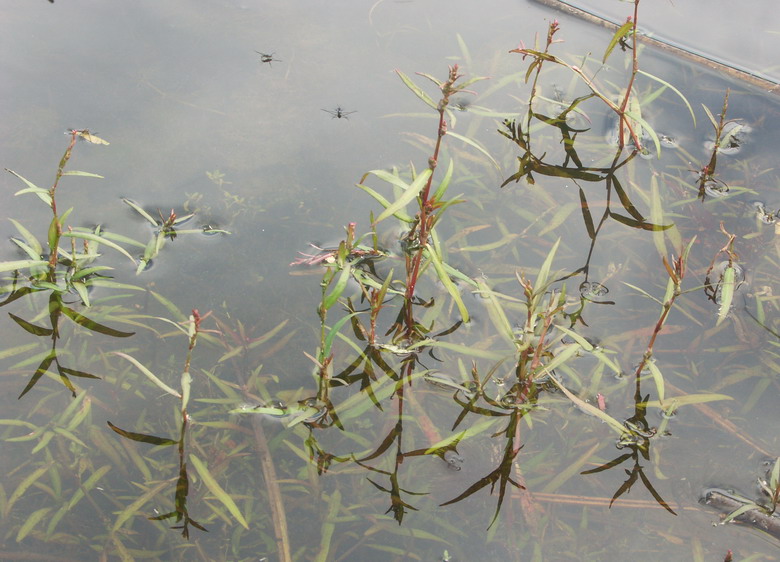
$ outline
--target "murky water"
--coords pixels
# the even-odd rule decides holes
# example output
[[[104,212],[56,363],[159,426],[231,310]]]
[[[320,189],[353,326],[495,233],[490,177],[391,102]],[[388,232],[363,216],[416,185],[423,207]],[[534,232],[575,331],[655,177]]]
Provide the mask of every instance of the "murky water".
[[[523,119],[530,90],[522,81],[528,62],[507,51],[545,35],[549,19],[562,21],[554,53],[593,72],[609,39],[609,33],[530,2],[493,4],[396,2],[311,4],[296,2],[147,2],[118,6],[26,0],[3,6],[1,164],[43,187],[51,185],[71,128],[88,128],[112,144],[77,143],[67,169],[97,172],[105,179],[65,177],[58,189],[58,207],[75,207],[68,222],[148,242],[156,228],[121,200],[129,197],[155,218],[196,213],[181,229],[219,228],[230,235],[181,234],[169,240],[141,275],[125,256],[101,247],[114,280],[137,288],[97,287],[83,315],[136,336],[121,339],[65,322],[57,344],[63,367],[99,375],[102,380],[70,377],[80,392],[76,403],[54,371],[17,400],[51,345],[50,334],[6,318],[0,352],[2,559],[27,551],[54,560],[94,558],[99,551],[108,559],[295,560],[722,560],[730,548],[738,559],[771,560],[778,541],[745,526],[712,526],[719,515],[698,502],[707,487],[735,488],[756,500],[755,481],[778,453],[777,257],[778,176],[776,170],[778,100],[646,48],[641,55],[642,69],[679,87],[692,109],[675,93],[642,76],[636,86],[644,120],[662,137],[647,159],[634,158],[617,173],[623,197],[584,176],[534,174],[536,182],[502,183],[518,170],[518,145],[497,133],[504,118]],[[431,270],[419,281],[420,321],[446,345],[425,347],[411,381],[397,378],[410,354],[384,335],[398,311],[398,298],[389,302],[376,330],[381,344],[371,351],[354,323],[346,322],[334,339],[328,404],[313,372],[320,336],[321,267],[288,265],[341,239],[349,221],[363,234],[382,207],[354,185],[369,170],[424,170],[436,132],[435,113],[402,84],[394,68],[428,86],[417,70],[443,79],[454,62],[470,76],[491,76],[454,102],[450,130],[479,142],[497,163],[469,145],[447,137],[436,179],[454,161],[450,195],[465,201],[448,209],[436,229],[446,262],[464,275],[452,278],[473,318],[461,326],[458,308]],[[516,402],[517,342],[523,342],[527,314],[517,274],[534,281],[558,238],[551,276],[568,296],[565,327],[577,333],[548,340],[550,361],[584,337],[586,349],[554,369],[562,384],[577,397],[632,429],[621,436],[542,377],[534,401]],[[160,317],[183,322],[191,309],[213,312],[197,345],[192,353],[189,422],[183,451],[121,436],[107,426],[175,442],[181,431],[178,393],[188,340]],[[616,151],[604,137],[616,129],[613,117],[591,99],[572,120],[581,170],[607,169]],[[664,375],[665,417],[653,368],[644,371],[639,390],[633,378],[662,310],[668,275],[665,267],[695,235],[683,288],[654,346],[654,367]],[[33,195],[11,196],[24,185],[7,173],[0,194],[4,217],[16,219],[45,241],[51,212]],[[702,201],[698,187],[715,138],[702,104],[716,117],[730,87],[728,116],[741,124],[738,151],[722,150]],[[541,76],[537,110],[554,115],[588,89],[568,71],[547,66]],[[375,263],[375,278],[403,278],[397,229],[388,218],[378,233],[391,256]],[[558,129],[536,125],[534,154],[558,166],[566,159]],[[40,328],[50,313],[43,293],[5,305],[4,310]],[[625,81],[625,54],[614,52],[597,85],[616,97]],[[680,37],[670,22],[679,7],[651,6],[647,22]],[[730,309],[722,303],[730,254],[739,269]],[[174,395],[147,378],[114,351],[134,357],[174,389]],[[717,36],[696,44],[720,57],[732,53]],[[9,242],[0,252],[3,261],[25,259],[22,248]],[[715,28],[723,13],[701,12],[702,28]],[[688,405],[685,395],[716,395],[722,400]],[[11,220],[3,220],[0,235],[21,237]],[[331,327],[345,314],[337,304],[327,319]],[[388,186],[369,178],[371,186],[391,199]],[[189,539],[170,526],[186,524]],[[62,300],[76,309],[75,293]],[[613,3],[624,19],[627,4]]]

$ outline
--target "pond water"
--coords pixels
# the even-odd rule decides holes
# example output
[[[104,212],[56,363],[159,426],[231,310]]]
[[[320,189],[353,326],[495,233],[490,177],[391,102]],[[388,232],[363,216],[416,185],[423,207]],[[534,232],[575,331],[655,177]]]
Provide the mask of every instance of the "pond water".
[[[2,6],[2,166],[48,190],[67,147],[75,143],[64,170],[89,171],[104,178],[63,176],[55,190],[58,212],[74,207],[64,224],[116,241],[135,261],[101,242],[102,283],[93,271],[82,291],[42,284],[45,268],[5,267],[0,382],[1,559],[320,560],[679,560],[776,559],[780,539],[747,524],[716,525],[721,514],[700,500],[714,486],[767,504],[758,487],[780,454],[778,275],[778,99],[740,82],[642,46],[636,87],[646,156],[611,146],[620,131],[615,114],[599,99],[584,100],[567,118],[526,121],[531,88],[524,80],[531,59],[509,50],[543,44],[550,20],[561,21],[551,53],[583,70],[607,99],[618,99],[630,75],[631,51],[618,48],[599,66],[612,33],[534,2],[377,2],[141,1],[126,5],[12,0]],[[362,181],[391,202],[400,196],[384,178],[408,185],[426,169],[436,139],[439,115],[399,79],[398,69],[438,101],[440,93],[419,71],[443,80],[454,63],[467,79],[487,76],[452,98],[432,189],[453,169],[445,199],[463,200],[442,210],[430,251],[449,265],[428,263],[417,285],[414,313],[428,340],[392,337],[403,297],[386,297],[369,346],[370,316],[357,284],[349,283],[320,324],[324,267],[290,264],[338,247],[350,222],[363,236],[384,207],[356,184]],[[45,249],[52,210],[8,172],[0,185],[2,263],[50,257]],[[374,290],[392,274],[391,290],[403,293],[406,257],[415,254],[407,223],[390,216],[376,226],[381,258],[341,254]],[[570,68],[544,64],[533,105],[538,116],[554,117],[589,90]],[[749,41],[733,60],[722,34],[697,34],[696,49],[771,77],[771,65]],[[645,5],[649,28],[685,45],[673,22],[681,5]],[[693,239],[679,293],[663,317],[673,263]],[[187,319],[194,308],[203,316],[196,347],[188,352]],[[728,124],[718,142],[704,105],[717,121],[728,89]],[[702,29],[715,29],[729,8],[700,11]],[[603,13],[624,21],[632,5],[615,1]],[[763,16],[765,36],[776,37],[780,22]],[[171,212],[191,219],[163,230]],[[517,167],[530,154],[532,183]],[[84,142],[85,129],[111,144]],[[537,289],[530,307],[521,283]],[[740,270],[728,290],[729,261]],[[374,248],[369,235],[358,252]],[[340,272],[324,292],[333,295]],[[649,345],[653,358],[639,369]],[[157,385],[138,364],[163,380]]]

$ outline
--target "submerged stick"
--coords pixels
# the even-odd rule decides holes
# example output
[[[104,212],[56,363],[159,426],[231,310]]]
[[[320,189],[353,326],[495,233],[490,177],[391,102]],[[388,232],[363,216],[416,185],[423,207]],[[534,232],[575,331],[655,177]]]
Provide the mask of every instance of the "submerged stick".
[[[733,79],[745,82],[774,94],[780,94],[780,83],[758,74],[717,60],[709,56],[673,44],[667,41],[651,37],[641,33],[637,33],[636,37],[638,41],[694,63],[704,66],[712,70],[726,74]],[[578,7],[565,0],[532,0],[542,5],[558,10],[586,21],[606,28],[613,31],[621,27],[618,23]]]
[[[751,526],[766,532],[775,537],[780,538],[780,517],[774,515],[770,515],[759,509],[751,509],[734,517],[735,521]],[[705,491],[702,503],[711,506],[724,513],[732,513],[747,504],[743,499],[725,490],[716,488],[712,488]]]

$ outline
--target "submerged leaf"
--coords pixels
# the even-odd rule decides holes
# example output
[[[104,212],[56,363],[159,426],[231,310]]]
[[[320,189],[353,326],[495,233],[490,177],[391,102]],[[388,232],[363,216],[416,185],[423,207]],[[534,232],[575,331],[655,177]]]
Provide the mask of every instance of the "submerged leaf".
[[[210,472],[205,464],[194,454],[190,454],[189,459],[208,489],[228,510],[243,527],[248,530],[249,526],[238,507],[232,498],[219,484]]]
[[[150,435],[127,431],[120,428],[114,425],[109,421],[106,421],[110,428],[118,434],[129,439],[140,442],[147,443],[158,446],[168,446],[177,444],[179,441]]]
[[[131,356],[121,352],[113,352],[113,354],[124,358],[129,361],[139,369],[147,378],[164,391],[180,399],[183,398],[181,394],[164,383],[141,363]]]

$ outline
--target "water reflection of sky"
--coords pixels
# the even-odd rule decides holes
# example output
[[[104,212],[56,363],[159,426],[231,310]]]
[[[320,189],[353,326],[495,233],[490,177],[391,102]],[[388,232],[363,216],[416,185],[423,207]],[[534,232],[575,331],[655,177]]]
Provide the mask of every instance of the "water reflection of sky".
[[[66,144],[65,128],[87,126],[112,142],[108,148],[79,144],[71,166],[105,175],[96,184],[64,183],[61,195],[77,224],[104,223],[142,240],[150,229],[121,203],[120,196],[130,197],[150,210],[202,206],[204,220],[234,232],[229,238],[183,238],[170,244],[154,268],[136,280],[127,264],[115,263],[128,282],[150,283],[182,308],[225,309],[261,333],[288,318],[297,331],[291,349],[267,367],[282,377],[281,391],[310,386],[311,363],[301,354],[316,347],[318,276],[290,276],[288,265],[308,243],[338,239],[344,223],[355,220],[365,229],[373,203],[353,186],[365,171],[413,162],[420,170],[427,156],[408,132],[431,136],[436,121],[422,116],[426,109],[400,82],[392,69],[443,76],[448,64],[459,62],[467,73],[495,77],[473,88],[487,93],[498,78],[526,69],[519,56],[507,52],[546,30],[546,18],[560,17],[566,42],[555,48],[563,57],[602,50],[609,34],[530,3],[492,3],[487,10],[468,2],[282,3],[241,1],[151,2],[112,6],[80,2],[23,1],[2,7],[2,118],[7,132],[0,144],[0,163],[46,186]],[[460,449],[463,469],[455,472],[435,458],[416,458],[406,487],[431,492],[400,533],[416,527],[447,538],[443,544],[418,543],[424,560],[449,550],[469,559],[519,559],[535,545],[551,560],[566,552],[593,553],[593,538],[607,546],[598,559],[619,560],[623,549],[642,552],[635,559],[686,558],[688,549],[667,538],[677,524],[688,535],[704,536],[715,557],[723,546],[764,553],[767,544],[708,526],[715,515],[696,508],[696,494],[704,485],[749,485],[758,460],[754,452],[734,456],[738,443],[689,410],[680,413],[672,436],[658,445],[654,481],[665,498],[685,507],[674,521],[662,510],[599,510],[592,527],[587,526],[588,509],[575,504],[545,505],[556,530],[554,538],[486,541],[484,532],[496,506],[484,491],[450,508],[438,508],[491,470],[497,453],[490,440],[466,441]],[[458,114],[458,131],[479,139],[502,164],[499,172],[461,146],[448,149],[468,165],[450,190],[467,200],[440,229],[445,241],[468,227],[485,227],[450,247],[450,262],[471,276],[490,279],[498,290],[520,296],[514,274],[519,266],[532,276],[557,236],[564,239],[555,267],[570,272],[582,266],[589,243],[579,210],[580,199],[571,180],[541,177],[538,185],[497,186],[516,170],[515,152],[495,133],[499,121],[470,110]],[[724,180],[754,190],[733,202],[707,201],[693,221],[675,206],[676,185],[664,172],[701,167],[709,130],[700,103],[717,113],[726,83],[645,50],[643,68],[673,81],[691,97],[700,125],[693,129],[685,106],[669,92],[648,108],[647,117],[662,132],[679,137],[682,151],[665,153],[662,161],[637,162],[630,190],[644,213],[651,205],[643,196],[653,178],[661,177],[668,219],[678,221],[685,237],[699,236],[701,246],[690,284],[702,283],[708,260],[725,243],[715,232],[722,217],[730,229],[753,229],[750,201],[754,196],[778,209],[777,180],[768,146],[776,146],[776,105],[736,86],[729,113],[756,125],[745,161],[721,159]],[[658,341],[657,358],[675,384],[691,383],[688,391],[726,392],[738,399],[718,409],[726,417],[733,415],[757,439],[776,447],[776,383],[770,383],[754,410],[741,413],[739,403],[755,394],[755,351],[736,347],[728,354],[717,349],[735,342],[731,325],[715,330],[713,305],[696,292],[684,305],[703,325],[675,315],[669,338]],[[584,335],[602,341],[629,371],[647,342],[632,331],[651,327],[658,314],[627,282],[662,297],[664,277],[648,278],[647,262],[659,259],[651,234],[643,237],[612,220],[604,227],[590,264],[591,281],[604,281],[615,304],[587,308]],[[553,412],[523,430],[522,466],[531,492],[610,497],[626,478],[621,469],[582,478],[576,473],[618,456],[606,429],[583,430],[591,420],[552,393],[543,405]],[[389,418],[369,409],[349,437],[332,427],[319,436],[323,447],[344,453],[378,435]],[[475,322],[454,334],[451,341],[495,352],[506,349],[478,298],[474,301]],[[445,435],[453,422],[449,397],[424,387],[410,416],[424,412]],[[47,217],[32,202],[9,196],[19,188],[14,177],[6,175],[0,200],[5,214],[34,223]],[[491,95],[477,96],[473,104],[509,114],[522,112],[527,90],[511,84]],[[762,246],[740,247],[749,270],[771,289],[777,278]],[[316,553],[321,523],[292,499],[292,522]],[[630,384],[616,379],[603,385],[618,419],[630,416]],[[608,118],[597,110],[588,116],[598,136],[590,146],[583,138],[583,157],[600,159]],[[509,535],[527,523],[515,494],[499,521],[500,532]],[[566,221],[549,233],[535,219],[559,208],[575,209]],[[358,511],[363,518],[382,518],[388,500],[380,493]],[[337,471],[321,480],[326,488],[334,477],[349,479],[365,499],[365,478]],[[494,253],[467,249],[500,239],[507,232],[518,237]],[[572,95],[570,76],[551,72],[546,81]],[[604,203],[601,186],[583,186],[594,210]],[[297,478],[300,459],[281,450],[279,457]],[[606,86],[620,83],[621,67],[599,75]],[[339,120],[321,111],[338,107],[357,112]],[[218,170],[226,175],[221,189],[205,176]],[[447,369],[466,374],[471,365],[452,362]],[[495,361],[479,359],[476,364],[483,376]],[[421,289],[441,299],[439,287],[422,283]],[[16,232],[6,220],[0,226],[3,239]],[[567,467],[574,467],[567,482],[554,479]],[[588,374],[596,363],[584,357],[579,364]],[[712,10],[707,30],[724,19]],[[765,231],[750,239],[775,244]],[[274,55],[272,64],[263,63],[256,51]],[[389,525],[377,544],[391,543]],[[705,48],[720,48],[722,42],[706,40]],[[647,21],[663,12],[652,5]],[[116,423],[133,423],[126,411]],[[367,547],[352,559],[368,559]],[[10,337],[25,341],[12,326]],[[584,279],[573,277],[570,292]],[[8,247],[0,255],[14,260]],[[758,424],[747,421],[760,411]],[[509,321],[522,321],[520,310]]]

